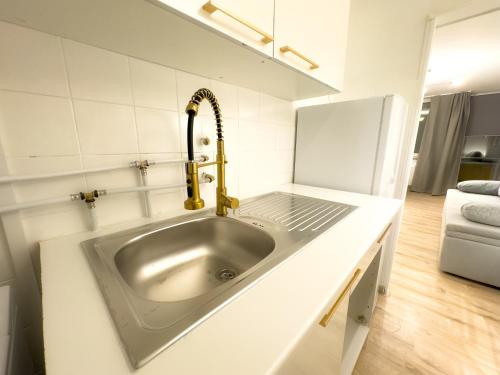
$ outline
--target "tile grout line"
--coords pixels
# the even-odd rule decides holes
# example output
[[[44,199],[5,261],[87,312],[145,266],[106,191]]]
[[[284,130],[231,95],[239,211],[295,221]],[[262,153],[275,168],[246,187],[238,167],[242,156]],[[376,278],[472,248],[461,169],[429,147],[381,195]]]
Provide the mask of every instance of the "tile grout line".
[[[135,128],[136,138],[137,153],[140,154],[142,153],[139,140],[139,132],[137,119],[136,106],[136,100],[133,87],[131,68],[130,59],[127,55],[127,65],[129,84],[129,88],[131,92],[132,104],[134,116],[134,124]]]
[[[136,145],[137,149],[136,158],[142,160],[141,154],[142,154],[140,145],[139,136],[139,128],[137,118],[136,105],[136,100],[133,85],[130,58],[129,56],[125,55],[127,61],[127,65],[129,86],[132,102],[133,115],[136,138]],[[149,192],[145,192],[141,194],[135,194],[136,196],[141,197],[142,217],[153,216],[152,212],[148,212],[148,200],[152,211],[151,197]],[[143,177],[138,169],[134,173],[137,186],[142,185]]]
[[[174,69],[175,86],[176,96],[177,116],[177,125],[179,137],[178,143],[179,141],[179,149],[182,155],[183,151],[182,133],[181,118],[181,114],[179,111],[180,107],[179,90],[178,75],[178,71]],[[185,177],[183,173],[184,179]]]
[[[63,99],[71,99],[75,101],[81,101],[94,103],[115,105],[120,106],[136,106],[137,108],[162,111],[173,113],[179,113],[178,110],[166,109],[168,108],[143,105],[136,105],[128,103],[122,103],[104,100],[100,100],[80,97],[74,97],[73,95],[65,96],[49,94],[40,92],[21,90],[12,89],[6,88],[0,88],[0,92],[22,94],[45,97]],[[235,119],[235,118],[228,117],[228,118]]]
[[[84,165],[83,154],[82,149],[80,141],[80,136],[75,108],[70,80],[69,73],[69,69],[67,61],[66,54],[62,38],[58,37],[59,44],[61,49],[61,53],[63,60],[63,65],[64,73],[66,80],[66,82],[69,98],[74,124],[74,130],[76,138],[78,148],[79,152],[80,168],[84,169]],[[88,183],[87,176],[84,174],[82,175],[86,192],[88,189]]]

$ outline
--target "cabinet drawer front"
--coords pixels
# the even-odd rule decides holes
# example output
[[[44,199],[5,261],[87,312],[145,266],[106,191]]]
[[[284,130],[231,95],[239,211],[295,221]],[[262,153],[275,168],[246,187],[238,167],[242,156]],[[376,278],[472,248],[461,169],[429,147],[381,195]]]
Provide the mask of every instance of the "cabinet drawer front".
[[[182,1],[172,0],[156,0],[206,25],[240,43],[249,46],[258,51],[272,57],[273,50],[274,6],[274,0],[268,0],[186,0]]]
[[[328,85],[340,91],[342,88],[343,82],[350,4],[350,0],[311,0],[307,1],[291,0],[275,0],[274,54],[274,58],[281,61],[293,68],[315,78]]]
[[[204,11],[211,15],[216,12],[222,13],[233,20],[242,25],[252,30],[261,36],[261,42],[265,44],[269,43],[273,41],[273,36],[265,31],[261,29],[241,16],[237,15],[229,10],[215,3],[211,0],[209,0],[201,7]]]
[[[371,263],[376,255],[381,249],[385,240],[389,234],[392,228],[392,222],[386,226],[377,239],[363,257],[359,262],[357,266],[361,271],[361,275],[363,275],[368,267]],[[351,289],[354,290],[358,283],[361,278],[358,278],[353,284]]]

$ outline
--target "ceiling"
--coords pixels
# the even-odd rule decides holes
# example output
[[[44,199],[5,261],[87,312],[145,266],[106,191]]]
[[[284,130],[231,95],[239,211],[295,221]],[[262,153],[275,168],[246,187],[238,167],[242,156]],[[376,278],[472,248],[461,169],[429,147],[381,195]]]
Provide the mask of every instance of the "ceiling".
[[[463,91],[471,91],[475,93],[500,92],[500,10],[492,12],[437,28],[434,37],[426,82],[426,96]]]

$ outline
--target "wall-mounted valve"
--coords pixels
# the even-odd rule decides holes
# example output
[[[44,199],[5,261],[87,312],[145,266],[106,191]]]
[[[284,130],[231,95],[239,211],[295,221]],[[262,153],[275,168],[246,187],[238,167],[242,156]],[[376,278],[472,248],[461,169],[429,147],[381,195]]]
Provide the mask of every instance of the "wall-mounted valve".
[[[91,208],[95,208],[95,201],[99,196],[106,195],[106,190],[92,190],[94,191],[86,192],[81,192],[76,194],[72,194],[71,197],[72,200],[80,200],[84,201],[89,209]]]
[[[148,167],[155,164],[154,162],[151,162],[147,160],[140,160],[138,161],[134,161],[130,163],[132,167],[135,167],[139,169],[141,173],[142,176],[145,176],[147,173]]]
[[[76,194],[71,194],[71,199],[75,201],[78,200],[84,201],[88,209],[91,226],[91,230],[95,231],[98,227],[98,223],[97,216],[95,212],[95,202],[98,197],[108,194],[106,190],[94,190],[87,192],[80,192]]]

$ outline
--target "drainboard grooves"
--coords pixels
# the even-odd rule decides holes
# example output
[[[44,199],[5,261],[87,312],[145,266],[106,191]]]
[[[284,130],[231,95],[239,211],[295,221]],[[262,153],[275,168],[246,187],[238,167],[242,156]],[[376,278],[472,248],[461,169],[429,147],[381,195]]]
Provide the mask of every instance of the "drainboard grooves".
[[[336,208],[332,210],[330,208],[327,213],[323,215],[319,218],[309,224],[305,227],[301,228],[300,231],[305,231],[303,230],[307,229],[317,223],[322,221],[323,219],[326,220],[325,218],[326,218],[331,215],[338,211],[343,210],[339,207],[336,207]]]
[[[316,205],[307,209],[305,209],[292,216],[285,220],[281,221],[281,223],[285,223],[290,220],[290,219],[295,218],[294,220],[286,224],[288,226],[294,223],[303,221],[304,219],[305,218],[323,208],[327,205],[323,203],[318,206]]]
[[[290,211],[283,214],[284,209],[279,216],[275,217],[271,216],[270,218],[275,219],[273,220],[280,221],[284,218],[288,216],[288,218],[291,218],[301,214],[306,208],[310,208],[318,206],[318,203],[311,205],[310,203],[306,202],[302,202],[302,203],[296,206],[295,209]]]
[[[296,229],[301,229],[302,225],[308,222],[324,212],[329,210],[329,207],[324,208],[324,206],[322,206],[320,211],[314,213],[314,215],[310,216],[310,214],[299,218],[291,223],[287,224],[287,226],[297,223],[296,225],[289,229],[289,231],[292,231]]]
[[[240,213],[245,213],[251,210],[260,210],[269,208],[270,205],[274,205],[279,204],[287,199],[287,197],[278,197],[280,198],[274,200],[273,197],[269,197],[267,198],[246,204],[243,205],[240,210]]]
[[[295,211],[301,207],[302,207],[306,204],[303,202],[299,202],[295,200],[293,200],[289,203],[288,204],[287,202],[288,206],[281,206],[277,209],[276,209],[271,213],[266,214],[269,218],[276,219],[291,212]]]
[[[264,219],[286,227],[289,232],[297,231],[304,232],[316,232],[321,230],[325,230],[332,226],[353,211],[356,207],[340,203],[292,194],[278,192],[274,192],[257,200],[243,203],[240,210],[240,215],[246,215],[260,217]]]
[[[346,208],[342,208],[342,210],[331,217],[324,221],[314,228],[313,227],[312,231],[315,231],[319,229],[323,226],[331,221],[341,214],[345,212],[348,209]]]
[[[271,204],[265,209],[261,211],[262,215],[264,215],[270,217],[270,215],[278,213],[283,210],[289,210],[291,207],[292,203],[285,201],[280,201],[274,204]]]

